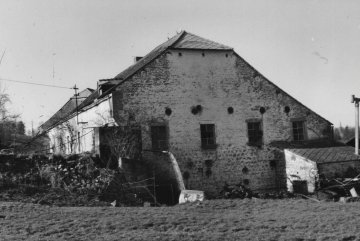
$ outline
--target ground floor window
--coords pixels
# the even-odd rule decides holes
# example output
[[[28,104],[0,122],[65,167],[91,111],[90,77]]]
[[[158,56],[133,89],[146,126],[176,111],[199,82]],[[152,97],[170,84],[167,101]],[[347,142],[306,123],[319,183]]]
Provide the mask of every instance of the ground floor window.
[[[167,127],[164,125],[159,125],[155,126],[151,126],[151,130],[152,148],[154,150],[167,150],[168,148],[168,140]]]
[[[215,129],[215,125],[213,124],[202,124],[200,125],[201,137],[201,142],[202,148],[207,149],[215,149],[216,147]]]
[[[262,121],[249,121],[247,122],[248,140],[248,144],[251,145],[257,146],[262,145],[263,141],[263,134],[261,122]]]

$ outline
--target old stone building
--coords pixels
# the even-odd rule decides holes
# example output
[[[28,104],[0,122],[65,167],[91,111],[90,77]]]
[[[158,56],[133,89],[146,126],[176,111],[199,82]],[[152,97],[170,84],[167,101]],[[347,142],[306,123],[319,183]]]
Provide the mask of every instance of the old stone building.
[[[314,140],[332,138],[332,124],[322,117],[305,106],[267,79],[241,57],[230,47],[208,40],[187,32],[183,31],[156,48],[112,79],[100,80],[96,89],[75,109],[56,123],[41,130],[50,132],[53,138],[52,145],[54,151],[59,144],[56,138],[59,129],[66,130],[62,148],[68,153],[72,152],[97,151],[100,144],[99,129],[105,126],[136,127],[141,131],[141,158],[166,162],[166,155],[158,151],[169,150],[178,161],[187,188],[204,190],[208,193],[215,195],[220,191],[225,182],[232,184],[241,183],[254,190],[262,190],[286,187],[283,149],[273,143],[298,143]],[[70,143],[78,143],[75,148]],[[63,128],[70,124],[70,128]]]

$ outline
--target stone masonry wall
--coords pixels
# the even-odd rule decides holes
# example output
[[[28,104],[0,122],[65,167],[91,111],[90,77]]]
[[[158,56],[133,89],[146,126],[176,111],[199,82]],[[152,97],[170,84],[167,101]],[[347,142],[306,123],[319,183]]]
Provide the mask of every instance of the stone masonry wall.
[[[307,139],[321,138],[329,134],[329,123],[307,108],[289,96],[266,79],[232,51],[221,51],[171,50],[158,58],[118,87],[116,94],[119,98],[114,98],[113,107],[114,118],[121,126],[132,122],[141,123],[143,149],[151,149],[151,142],[150,125],[166,124],[168,128],[169,142],[169,149],[174,155],[178,162],[185,179],[187,188],[204,190],[209,194],[216,195],[226,182],[230,184],[243,183],[253,190],[263,190],[284,187],[284,162],[283,153],[269,145],[273,141],[292,141],[292,132],[291,119],[296,118],[301,118],[306,121]],[[247,125],[246,120],[255,118],[261,120],[263,131],[263,145],[259,147],[248,146]],[[215,124],[215,128],[217,148],[213,150],[205,150],[201,149],[200,124]],[[191,113],[191,108],[198,105],[202,105],[202,112],[195,114]],[[171,115],[165,115],[165,108],[171,108]],[[227,107],[232,107],[234,112],[230,115]],[[285,106],[290,107],[290,113],[285,112]],[[260,113],[260,107],[265,107],[265,113]]]

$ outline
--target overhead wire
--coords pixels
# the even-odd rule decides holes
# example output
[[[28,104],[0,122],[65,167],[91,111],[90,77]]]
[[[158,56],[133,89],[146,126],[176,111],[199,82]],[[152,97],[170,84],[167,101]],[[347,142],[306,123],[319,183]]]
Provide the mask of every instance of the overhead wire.
[[[74,89],[74,87],[69,87],[54,85],[44,84],[32,82],[24,81],[17,80],[11,79],[0,78],[0,82],[2,79],[2,81],[6,81],[20,83],[33,85],[49,87],[59,88],[66,89]]]
[[[69,87],[54,85],[43,84],[39,83],[24,81],[17,80],[11,79],[0,78],[0,81],[6,81],[19,83],[26,84],[41,86],[48,87],[58,88],[67,89],[72,89],[72,90],[76,88],[76,84],[74,87]],[[76,141],[76,139],[72,139],[68,142],[66,142],[56,146],[57,147],[61,147],[59,146],[65,145],[74,141]],[[52,149],[54,148],[49,148],[45,149],[37,151],[35,152],[40,152],[47,151]],[[92,130],[88,132],[79,137],[80,138],[87,135],[92,132],[94,131]],[[31,140],[30,142],[26,144],[26,146],[32,143],[35,140]]]

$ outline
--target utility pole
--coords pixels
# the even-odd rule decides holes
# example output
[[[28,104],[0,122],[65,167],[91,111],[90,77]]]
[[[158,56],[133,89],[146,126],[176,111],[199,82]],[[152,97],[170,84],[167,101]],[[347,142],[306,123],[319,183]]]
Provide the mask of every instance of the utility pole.
[[[13,158],[15,161],[16,151],[16,136],[17,128],[16,124],[17,120],[15,116],[14,132],[13,145]]]
[[[73,88],[75,92],[76,107],[76,112],[77,124],[77,126],[79,122],[78,119],[78,95],[77,91],[78,89],[75,83],[75,86]]]
[[[31,135],[33,138],[34,134],[33,123],[33,119],[31,122]]]
[[[351,103],[355,103],[355,154],[357,155],[359,154],[358,149],[359,151],[359,106],[360,98],[355,97],[355,95],[352,95],[351,102]]]

